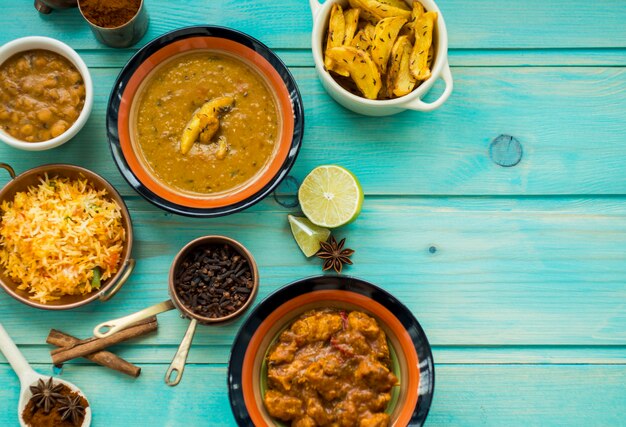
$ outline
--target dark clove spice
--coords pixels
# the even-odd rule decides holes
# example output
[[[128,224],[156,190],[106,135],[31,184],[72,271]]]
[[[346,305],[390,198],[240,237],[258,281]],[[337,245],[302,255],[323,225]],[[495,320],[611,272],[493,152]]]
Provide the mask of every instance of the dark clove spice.
[[[250,296],[252,290],[254,278],[248,261],[229,245],[207,245],[199,246],[190,251],[183,259],[175,274],[174,288],[182,304],[196,314],[209,318],[218,318],[227,316],[235,312],[244,305]]]

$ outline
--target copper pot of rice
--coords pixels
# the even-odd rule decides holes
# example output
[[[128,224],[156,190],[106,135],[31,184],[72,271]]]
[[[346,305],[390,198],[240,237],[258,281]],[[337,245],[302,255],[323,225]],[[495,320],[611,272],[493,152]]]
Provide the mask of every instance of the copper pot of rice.
[[[22,303],[39,309],[62,310],[79,307],[96,299],[106,301],[116,294],[131,275],[135,262],[131,257],[133,235],[130,215],[122,198],[110,183],[90,170],[69,164],[48,164],[28,170],[17,176],[9,165],[0,162],[0,167],[10,173],[11,179],[0,191],[0,286],[10,295]]]

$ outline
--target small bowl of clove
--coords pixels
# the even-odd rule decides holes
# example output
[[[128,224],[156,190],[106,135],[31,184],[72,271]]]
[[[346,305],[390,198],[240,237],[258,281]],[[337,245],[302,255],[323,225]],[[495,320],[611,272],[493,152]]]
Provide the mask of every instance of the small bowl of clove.
[[[170,269],[168,286],[170,299],[129,315],[98,324],[94,330],[94,335],[99,338],[104,338],[129,326],[150,317],[176,308],[186,318],[190,319],[190,324],[166,374],[165,383],[173,387],[180,382],[197,324],[207,325],[216,324],[221,325],[235,319],[251,306],[259,286],[259,277],[257,265],[250,252],[239,242],[224,236],[204,236],[191,241],[181,249],[174,259]]]
[[[202,323],[222,323],[233,319],[243,313],[251,304],[256,294],[258,286],[258,272],[256,263],[248,250],[237,241],[223,236],[205,236],[194,240],[186,245],[177,255],[170,271],[169,286],[170,296],[175,304],[188,318],[196,318]]]

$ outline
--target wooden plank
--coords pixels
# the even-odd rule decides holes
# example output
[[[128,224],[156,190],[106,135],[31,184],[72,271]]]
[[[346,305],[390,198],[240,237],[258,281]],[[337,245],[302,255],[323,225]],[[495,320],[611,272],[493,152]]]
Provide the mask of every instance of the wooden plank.
[[[434,358],[438,365],[484,365],[488,364],[497,365],[523,364],[546,365],[626,365],[626,345],[602,346],[552,346],[548,345],[536,346],[507,345],[503,346],[458,346],[454,345],[444,346],[434,345],[432,349]],[[169,364],[178,348],[178,344],[158,344],[153,340],[139,339],[115,346],[112,351],[134,364]],[[223,344],[205,344],[194,342],[188,357],[188,364],[203,364],[228,363],[232,346]],[[39,343],[19,346],[25,356],[31,363],[46,364],[51,363],[50,350],[54,347]],[[93,363],[85,359],[76,359],[64,364],[66,372],[73,369],[75,365],[92,365]],[[0,363],[6,362],[0,353]],[[46,340],[43,333],[39,341]]]
[[[626,374],[624,367],[556,366],[445,366],[436,370],[436,388],[434,401],[427,425],[500,426],[622,426],[626,415],[626,409],[623,404],[626,399],[626,389],[624,385]]]
[[[626,366],[522,366],[444,365],[436,367],[436,385],[435,396],[428,420],[428,425],[503,426],[556,425],[579,426],[622,426],[626,413],[623,403],[626,399]],[[177,387],[171,389],[162,382],[167,365],[142,365],[142,375],[137,379],[122,378],[97,367],[80,366],[65,370],[62,378],[76,383],[84,391],[92,406],[94,425],[128,425],[129,420],[141,420],[142,425],[207,425],[209,416],[211,426],[234,426],[227,393],[225,365],[187,365],[183,379]],[[16,425],[16,412],[19,384],[7,365],[1,364],[0,377],[4,379],[4,387],[0,388],[0,397],[8,409],[0,412],[0,425]],[[51,373],[50,365],[35,365],[39,371]]]
[[[486,66],[511,67],[545,67],[562,66],[573,67],[577,66],[584,67],[594,67],[601,66],[622,67],[626,65],[626,50],[617,48],[613,49],[571,49],[546,48],[542,49],[450,49],[449,54],[449,63],[454,67],[467,66],[482,67]],[[303,60],[292,55],[286,57],[295,64],[301,64]]]
[[[540,0],[528,0],[516,3],[485,0],[466,1],[462,0],[440,0],[439,5],[446,20],[449,34],[449,43],[452,48],[595,48],[623,48],[626,44],[626,33],[623,29],[624,5],[617,0],[599,0],[592,2],[581,0],[568,1],[566,6],[559,2],[548,2]],[[272,47],[291,48],[309,48],[312,23],[308,2],[299,0],[287,0],[279,2],[261,2],[237,0],[212,1],[208,0],[194,2],[193,6],[187,2],[174,3],[163,0],[155,0],[147,4],[150,20],[150,26],[144,42],[152,39],[163,33],[186,25],[209,24],[232,27],[250,34]],[[3,31],[0,42],[4,43],[9,39],[36,33],[57,38],[67,42],[76,48],[100,48],[77,10],[58,11],[46,16],[38,16],[30,2],[9,2],[3,10]]]
[[[625,156],[622,136],[626,131],[626,117],[622,113],[626,108],[626,68],[485,68],[454,68],[456,90],[442,109],[427,114],[410,112],[386,118],[375,119],[357,115],[342,108],[327,96],[312,69],[300,68],[293,70],[303,96],[307,120],[304,144],[292,174],[300,181],[313,168],[321,163],[334,162],[349,168],[359,177],[367,194],[466,195],[626,194]],[[94,69],[93,74],[95,85],[95,101],[92,116],[76,139],[52,152],[27,152],[0,145],[0,160],[9,162],[19,171],[54,160],[80,164],[102,174],[126,195],[134,194],[125,183],[112,161],[105,135],[105,110],[111,86],[117,74],[116,69]],[[489,144],[500,134],[514,135],[520,142],[524,151],[521,162],[513,168],[500,167],[489,158]],[[6,182],[6,175],[0,175],[0,184]]]
[[[434,198],[368,198],[358,220],[338,232],[338,237],[347,236],[348,245],[356,249],[353,266],[345,272],[372,281],[390,291],[413,311],[424,327],[432,345],[626,345],[626,261],[626,204],[623,198],[570,199]],[[5,296],[0,299],[0,309],[5,315],[6,328],[15,329],[15,339],[21,344],[41,344],[51,326],[80,337],[89,336],[95,324],[133,312],[167,298],[167,276],[173,256],[188,240],[204,234],[225,234],[243,242],[255,256],[260,268],[261,288],[257,302],[279,287],[298,278],[321,273],[319,259],[305,260],[291,238],[286,219],[286,209],[269,201],[247,212],[213,220],[192,220],[162,213],[141,199],[131,199],[128,204],[134,221],[136,269],[129,282],[111,303],[96,303],[73,311],[56,313],[34,311]],[[189,323],[172,312],[160,315],[159,335],[145,341],[149,344],[177,344]],[[231,325],[199,328],[195,343],[207,345],[229,345],[242,322],[238,321]],[[29,318],[29,328],[22,328],[24,318]],[[86,320],[76,325],[77,316]]]

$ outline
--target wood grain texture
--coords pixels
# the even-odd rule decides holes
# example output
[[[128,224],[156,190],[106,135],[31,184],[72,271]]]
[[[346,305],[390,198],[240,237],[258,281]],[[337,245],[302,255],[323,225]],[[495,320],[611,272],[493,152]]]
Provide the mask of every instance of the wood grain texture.
[[[626,345],[626,252],[626,205],[622,199],[506,199],[462,198],[398,199],[366,197],[363,211],[357,221],[339,232],[356,252],[353,265],[345,272],[379,284],[394,294],[414,312],[434,345],[550,345]],[[251,250],[259,265],[261,285],[257,302],[279,287],[297,278],[322,273],[317,259],[307,260],[298,250],[288,228],[285,209],[269,201],[241,214],[212,220],[192,220],[162,213],[141,199],[128,200],[134,225],[137,266],[131,279],[110,303],[96,303],[68,312],[55,313],[37,312],[28,329],[19,328],[20,321],[34,310],[5,297],[0,300],[0,310],[15,314],[4,322],[18,330],[14,338],[23,344],[41,344],[51,326],[80,337],[88,336],[95,324],[142,309],[167,297],[167,276],[173,256],[187,241],[204,234],[221,233],[239,240]],[[159,334],[140,342],[173,345],[180,340],[188,323],[172,312],[159,316]],[[242,321],[227,326],[199,328],[195,343],[229,345]],[[74,319],[78,313],[85,321],[78,325]]]
[[[243,213],[212,220],[183,218],[163,212],[139,197],[124,181],[111,159],[104,126],[107,101],[115,76],[139,46],[166,31],[193,24],[218,24],[245,31],[273,48],[290,67],[302,92],[306,113],[305,142],[291,175],[299,182],[316,165],[335,162],[353,170],[367,192],[363,212],[356,222],[336,232],[356,250],[355,265],[345,271],[387,288],[413,311],[430,338],[437,367],[435,400],[426,425],[499,426],[619,426],[626,420],[626,152],[624,137],[626,133],[626,9],[620,0],[551,2],[532,0],[522,2],[438,0],[448,26],[455,90],[441,110],[426,114],[408,112],[381,120],[358,116],[336,105],[323,90],[314,71],[310,48],[311,19],[306,0],[263,1],[243,0],[169,2],[152,0],[146,2],[151,19],[149,32],[135,48],[117,50],[98,45],[76,9],[39,16],[28,0],[2,3],[0,44],[25,35],[45,35],[61,39],[77,49],[92,70],[96,92],[93,112],[84,130],[71,142],[50,152],[30,153],[0,145],[0,161],[11,163],[20,172],[43,163],[60,162],[79,164],[103,175],[123,194],[133,218],[137,267],[131,279],[113,300],[59,313],[34,310],[0,293],[0,320],[38,371],[51,374],[49,347],[44,341],[51,326],[85,339],[97,323],[141,309],[167,298],[167,274],[174,255],[188,241],[203,234],[225,234],[243,242],[258,259],[262,284],[256,303],[283,284],[321,272],[318,260],[307,260],[299,252],[289,232],[285,215],[297,212],[269,198]],[[227,395],[226,368],[232,342],[243,318],[228,326],[198,328],[183,381],[174,389],[163,384],[164,373],[189,323],[174,311],[159,316],[159,333],[118,345],[111,350],[143,369],[139,379],[126,378],[82,359],[67,363],[61,376],[84,389],[94,408],[94,426],[234,426]],[[0,355],[0,425],[15,425],[18,382],[4,358]],[[489,158],[489,143],[500,134],[512,135],[522,144],[523,158],[517,166],[503,169]],[[279,188],[281,201],[294,202],[294,185]],[[9,179],[0,170],[0,187]],[[437,84],[430,99],[442,88]]]
[[[469,365],[462,366],[436,365],[436,393],[427,424],[431,426],[463,425],[512,426],[617,426],[622,425],[626,412],[622,402],[626,399],[626,372],[622,366],[499,366]],[[225,390],[226,378],[226,365],[188,365],[180,386],[171,389],[162,382],[167,365],[142,365],[142,375],[137,379],[118,378],[97,367],[74,366],[65,370],[63,376],[83,389],[92,404],[93,426],[127,426],[131,425],[152,426],[230,426],[234,424]],[[5,387],[0,388],[0,399],[4,402],[17,402],[18,381],[5,365],[0,367],[0,377],[5,378]],[[15,412],[10,410],[0,411],[0,425],[15,425]],[[50,366],[38,365],[40,372],[51,373]]]
[[[626,68],[522,68],[506,67],[488,68],[458,67],[453,70],[456,88],[454,94],[441,109],[427,115],[409,111],[380,121],[349,112],[331,100],[321,86],[313,69],[307,68],[292,69],[302,92],[307,120],[303,146],[292,173],[300,182],[312,168],[322,163],[337,163],[349,168],[359,177],[367,194],[405,195],[467,195],[626,194],[626,154],[623,148],[623,135],[626,130]],[[18,172],[37,164],[53,161],[75,162],[103,175],[125,195],[135,194],[125,183],[111,159],[105,132],[105,111],[111,87],[118,73],[117,69],[94,69],[95,98],[93,112],[85,127],[75,139],[55,150],[53,160],[48,152],[27,152],[0,145],[0,161],[10,161]],[[500,167],[489,158],[489,143],[500,134],[512,135],[522,143],[525,158],[514,168]],[[8,175],[1,174],[0,184],[6,182]]]
[[[449,43],[452,48],[491,48],[623,48],[626,44],[626,33],[623,29],[624,4],[619,0],[598,0],[591,2],[580,0],[568,1],[565,5],[560,2],[548,2],[540,0],[527,0],[523,2],[504,2],[488,0],[440,0],[438,4],[446,21],[449,34]],[[233,27],[260,39],[271,47],[292,48],[309,48],[312,23],[308,0],[285,0],[278,2],[259,2],[236,0],[181,2],[177,4],[163,0],[147,2],[146,6],[150,17],[150,26],[143,43],[163,33],[186,25],[209,24]],[[3,9],[5,16],[13,18],[5,20],[1,42],[23,35],[43,34],[64,40],[76,48],[100,48],[77,9],[58,11],[46,16],[38,16],[29,1],[7,2]],[[26,21],[33,26],[25,26]]]

